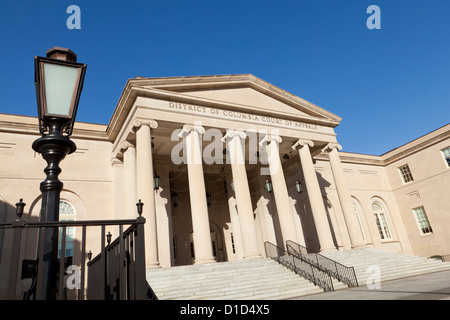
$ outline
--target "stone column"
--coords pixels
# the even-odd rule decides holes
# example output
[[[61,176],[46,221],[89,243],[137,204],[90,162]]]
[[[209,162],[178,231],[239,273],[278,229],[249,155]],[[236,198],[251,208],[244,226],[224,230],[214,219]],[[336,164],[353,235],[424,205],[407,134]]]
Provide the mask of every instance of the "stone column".
[[[281,137],[274,135],[267,135],[260,143],[264,143],[264,140],[270,142],[266,147],[267,155],[268,153],[269,168],[273,189],[274,196],[284,245],[289,240],[299,243],[295,226],[295,222],[292,209],[290,197],[289,197],[280,157],[279,152],[279,144],[282,140]]]
[[[330,143],[321,151],[327,152],[329,155],[330,164],[337,192],[346,223],[347,229],[349,233],[351,243],[353,248],[361,247],[365,246],[365,242],[362,236],[358,221],[347,185],[345,179],[344,174],[338,152],[338,149],[341,150],[341,146],[336,143]]]
[[[153,178],[154,174],[153,169],[153,161],[151,139],[151,129],[157,128],[158,125],[156,121],[149,120],[147,121],[135,120],[133,124],[136,134],[136,171],[137,193],[137,199],[141,199],[144,204],[143,212],[146,222],[144,226],[145,230],[146,265],[149,268],[159,267],[156,219],[154,188]]]
[[[314,145],[312,141],[299,139],[292,147],[294,150],[299,149],[299,153],[302,169],[304,175],[307,192],[309,199],[320,244],[320,251],[329,251],[336,250],[333,240],[330,227],[327,216],[315,169],[312,160],[311,154],[309,148]]]
[[[138,200],[137,198],[136,179],[136,150],[135,146],[127,141],[121,142],[121,149],[123,153],[124,171],[124,200],[125,198],[123,218],[132,219],[137,218],[137,213],[136,204]]]
[[[124,175],[123,170],[123,162],[116,157],[111,158],[111,164],[113,169],[114,193],[114,219],[122,219],[124,212],[124,199],[123,194],[124,196],[123,179]]]
[[[186,143],[187,163],[188,171],[189,189],[191,210],[193,229],[193,236],[195,255],[195,264],[209,263],[216,262],[212,254],[212,249],[208,211],[206,199],[206,193],[202,162],[202,140],[201,136],[205,131],[203,127],[197,126],[185,125],[179,135],[180,137],[185,139]]]
[[[256,230],[250,193],[245,165],[245,142],[246,134],[241,130],[228,130],[222,140],[227,143],[227,149],[230,153],[231,166],[236,199],[239,218],[239,221],[244,252],[244,259],[260,258],[261,254],[259,253]]]

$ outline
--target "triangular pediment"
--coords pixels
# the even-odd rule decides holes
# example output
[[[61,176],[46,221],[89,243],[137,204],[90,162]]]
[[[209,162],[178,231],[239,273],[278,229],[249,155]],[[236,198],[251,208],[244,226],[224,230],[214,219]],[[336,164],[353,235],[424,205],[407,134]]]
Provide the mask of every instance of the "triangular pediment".
[[[308,122],[324,124],[328,126],[334,127],[338,125],[341,118],[305,100],[252,75],[246,74],[242,75],[201,76],[185,77],[155,78],[145,78],[141,77],[132,80],[133,86],[137,86],[143,89],[163,91],[172,93],[174,99],[178,98],[186,100],[187,99],[206,101],[210,103],[217,103],[223,108],[256,114],[268,115],[283,118],[300,120]]]

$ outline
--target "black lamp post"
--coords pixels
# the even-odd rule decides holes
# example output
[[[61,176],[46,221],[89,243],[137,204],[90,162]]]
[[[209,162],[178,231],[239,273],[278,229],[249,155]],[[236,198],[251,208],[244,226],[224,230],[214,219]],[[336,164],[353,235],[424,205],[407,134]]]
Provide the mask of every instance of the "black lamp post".
[[[67,154],[73,153],[76,149],[75,143],[68,138],[72,132],[84,79],[86,68],[85,64],[76,63],[76,55],[69,49],[56,47],[47,51],[47,58],[35,57],[35,80],[39,120],[39,126],[42,137],[33,142],[32,149],[41,154],[48,164],[44,171],[48,177],[39,185],[42,193],[42,204],[40,218],[41,222],[59,221],[59,211],[60,193],[64,184],[57,178],[61,171],[59,164]],[[37,299],[56,299],[58,262],[57,258],[58,246],[58,228],[42,228],[39,237],[37,290],[36,295]]]

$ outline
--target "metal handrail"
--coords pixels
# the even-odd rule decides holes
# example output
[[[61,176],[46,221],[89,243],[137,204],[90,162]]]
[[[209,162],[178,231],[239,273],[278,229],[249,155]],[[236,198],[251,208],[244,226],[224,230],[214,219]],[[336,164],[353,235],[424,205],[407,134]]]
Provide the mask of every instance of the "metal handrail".
[[[118,256],[114,253],[101,255],[86,263],[86,228],[93,226],[101,227],[102,254],[111,251],[121,243],[124,250],[115,250],[123,254],[133,253],[130,260],[132,264],[132,270],[133,283],[127,281],[125,285],[131,283],[133,291],[131,295],[123,295],[119,297],[142,299],[158,299],[145,279],[144,219],[138,209],[139,218],[135,219],[109,220],[89,220],[67,221],[32,222],[22,220],[22,214],[17,210],[17,218],[14,222],[0,223],[0,230],[11,230],[12,234],[7,289],[7,299],[12,300],[18,297],[17,291],[21,259],[20,251],[22,240],[22,233],[26,229],[61,228],[61,246],[59,267],[55,270],[58,280],[57,299],[67,299],[64,277],[66,265],[65,260],[66,233],[68,227],[82,227],[82,236],[80,246],[80,259],[79,263],[81,270],[80,279],[80,288],[70,294],[81,300],[92,294],[88,291],[100,291],[100,295],[95,296],[95,300],[100,298],[107,299],[107,288],[103,287],[105,276],[111,274],[111,265],[117,269],[120,264],[112,264],[112,258]],[[39,275],[39,261],[43,261],[41,256],[33,260],[22,260],[22,276],[32,279],[32,285],[23,295],[23,299],[36,299],[36,279]],[[106,226],[118,226],[121,236],[111,244],[105,245],[105,234]],[[88,283],[93,279],[101,280],[96,285],[90,286],[86,292],[85,286],[86,270],[85,266],[90,267],[94,264],[101,266],[93,268],[100,272],[88,275]],[[126,231],[122,232],[124,225],[131,225]],[[127,240],[131,249],[127,247]]]
[[[95,288],[88,292],[88,299],[115,300],[142,300],[146,299],[157,300],[157,298],[151,287],[145,278],[144,224],[146,218],[138,217],[132,225],[127,230],[123,231],[123,226],[119,225],[119,236],[113,241],[105,245],[104,240],[105,236],[102,236],[102,249],[100,253],[87,263],[89,273],[88,276],[88,288]],[[104,228],[102,231],[104,235]]]
[[[327,273],[334,278],[348,285],[348,287],[357,287],[358,283],[354,267],[349,267],[342,264],[336,261],[324,256],[318,253],[313,252],[307,248],[301,245],[290,240],[286,241],[286,246],[288,250],[291,254],[296,255],[300,259],[308,262],[315,265],[317,267]]]
[[[269,242],[264,242],[267,257],[271,258],[314,284],[320,287],[325,291],[334,291],[334,288],[331,276],[327,273],[320,269],[315,265],[301,259],[297,256],[292,254],[277,246]]]

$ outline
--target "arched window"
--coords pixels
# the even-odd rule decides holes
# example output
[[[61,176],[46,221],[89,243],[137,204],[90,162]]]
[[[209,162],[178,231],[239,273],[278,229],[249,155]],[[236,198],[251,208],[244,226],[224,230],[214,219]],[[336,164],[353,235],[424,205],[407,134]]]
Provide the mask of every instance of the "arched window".
[[[68,201],[62,200],[60,202],[60,206],[59,221],[76,221],[76,213],[74,208]],[[65,255],[66,257],[73,256],[75,237],[75,227],[66,227],[66,240]],[[61,255],[62,241],[62,229],[61,227],[59,232],[58,251],[58,257],[62,256]]]
[[[380,236],[382,240],[392,239],[391,232],[389,227],[384,209],[382,205],[378,202],[373,202],[372,204],[372,208]]]

